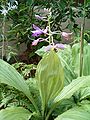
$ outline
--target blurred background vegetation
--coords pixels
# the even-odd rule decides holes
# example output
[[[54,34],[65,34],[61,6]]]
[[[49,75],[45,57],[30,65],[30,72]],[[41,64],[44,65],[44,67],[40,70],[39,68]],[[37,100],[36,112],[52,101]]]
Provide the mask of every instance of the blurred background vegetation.
[[[32,47],[31,44],[34,39],[32,36],[31,31],[33,30],[32,25],[32,24],[36,24],[38,26],[43,27],[41,26],[46,27],[47,25],[47,23],[40,21],[35,18],[35,14],[37,14],[43,16],[47,14],[47,9],[50,9],[51,7],[52,15],[52,20],[51,27],[52,31],[59,31],[57,30],[64,31],[68,31],[73,32],[76,36],[79,32],[80,34],[80,27],[81,19],[80,19],[83,15],[83,6],[84,1],[82,0],[39,0],[15,0],[1,0],[0,3],[0,12],[1,10],[0,19],[0,56],[11,63],[14,63],[15,61],[19,61],[27,63],[33,63],[33,61],[36,65],[37,63],[40,59],[35,53],[36,50],[40,48],[47,43],[43,42],[38,44],[40,45]],[[9,10],[5,16],[4,14],[3,16],[2,11],[4,7],[6,10],[9,8],[8,2],[11,6],[15,5],[18,7],[15,9]],[[89,2],[87,3],[85,7],[86,11],[86,18],[90,19],[90,6]],[[61,38],[59,34],[54,36],[56,41],[61,41]],[[86,21],[88,22],[86,26],[88,26],[90,21],[90,20]],[[88,32],[89,34],[89,29]],[[87,38],[87,33],[86,36]]]

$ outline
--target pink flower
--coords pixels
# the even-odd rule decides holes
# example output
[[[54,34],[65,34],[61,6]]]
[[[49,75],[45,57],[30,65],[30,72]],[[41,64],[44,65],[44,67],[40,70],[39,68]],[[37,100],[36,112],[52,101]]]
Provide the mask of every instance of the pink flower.
[[[61,36],[66,40],[70,40],[71,38],[72,33],[62,32],[61,31]]]
[[[36,41],[35,39],[32,43],[32,46],[36,46],[38,44],[39,40],[38,38]]]
[[[32,44],[32,46],[35,46],[39,43],[37,42],[41,42],[45,40],[42,38],[38,38],[38,39],[33,41]]]

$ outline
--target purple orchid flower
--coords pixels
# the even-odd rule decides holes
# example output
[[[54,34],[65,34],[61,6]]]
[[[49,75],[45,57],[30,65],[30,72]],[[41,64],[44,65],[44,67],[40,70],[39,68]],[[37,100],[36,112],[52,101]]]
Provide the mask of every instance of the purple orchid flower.
[[[63,44],[57,44],[53,45],[49,45],[45,47],[45,51],[50,51],[52,49],[57,49],[55,50],[60,49],[65,49],[67,47]]]
[[[32,46],[35,46],[39,43],[37,42],[41,42],[45,40],[42,38],[38,38],[38,39],[33,41],[32,44]]]
[[[33,33],[32,36],[37,37],[41,35],[42,34],[47,34],[48,28],[47,30],[47,26],[45,30],[40,29],[39,27],[33,24],[33,28],[36,30],[31,32]]]

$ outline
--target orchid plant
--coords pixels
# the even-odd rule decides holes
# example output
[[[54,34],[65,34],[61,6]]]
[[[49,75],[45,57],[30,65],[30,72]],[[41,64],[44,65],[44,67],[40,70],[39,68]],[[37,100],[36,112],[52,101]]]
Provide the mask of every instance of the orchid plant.
[[[61,43],[60,43],[55,44],[54,40],[55,41],[53,37],[53,35],[58,34],[60,34],[64,40],[68,40],[71,39],[72,33],[63,32],[59,31],[51,31],[51,26],[52,20],[51,22],[52,14],[50,9],[48,10],[49,14],[48,12],[48,17],[44,17],[37,15],[35,15],[36,19],[41,20],[42,20],[48,23],[48,26],[44,29],[39,28],[39,27],[34,24],[32,25],[34,30],[33,32],[32,30],[32,36],[38,38],[36,39],[32,42],[32,46],[36,46],[39,42],[45,41],[48,42],[49,45],[47,46],[45,46],[45,51],[49,51],[51,49],[56,49],[54,50],[62,49],[66,48],[66,45]],[[39,37],[43,34],[45,37],[46,38],[43,38]]]

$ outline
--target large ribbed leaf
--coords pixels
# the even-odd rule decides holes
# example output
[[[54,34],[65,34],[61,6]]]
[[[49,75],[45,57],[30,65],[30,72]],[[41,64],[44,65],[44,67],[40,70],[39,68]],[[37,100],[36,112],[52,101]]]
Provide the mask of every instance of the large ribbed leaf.
[[[79,74],[80,68],[80,45],[78,42],[76,45],[75,43],[72,47],[72,66],[74,67],[74,71],[78,74]],[[90,62],[89,64],[90,60],[90,45],[89,45],[86,43],[85,42],[84,49],[83,62],[83,75],[85,76],[90,75]]]
[[[66,86],[67,85],[70,84],[72,80],[76,78],[76,73],[75,75],[73,68],[72,70],[72,65],[70,65],[71,63],[72,58],[71,60],[72,57],[70,53],[71,50],[70,47],[66,49],[62,52],[61,51],[57,51],[59,52],[57,53],[61,61],[62,65],[64,69],[64,74],[65,78],[64,82]],[[68,51],[68,49],[69,49],[69,50]]]
[[[84,60],[83,71],[83,75],[90,75],[90,45],[86,45],[84,48]]]
[[[74,68],[74,72],[79,76],[80,68],[80,45],[81,44],[77,43],[73,45],[72,48],[72,62],[71,60],[72,64],[73,68]]]
[[[56,103],[59,102],[64,99],[68,99],[78,90],[82,87],[90,86],[90,76],[86,76],[84,77],[80,77],[72,81],[69,85],[65,86],[58,96],[54,99],[55,104]]]
[[[11,108],[7,108],[0,111],[0,120],[29,120],[31,118],[32,114],[27,110],[21,107],[13,107]]]
[[[33,98],[31,96],[29,88],[22,76],[15,70],[16,69],[4,61],[2,60],[0,60],[0,82],[3,83],[4,83],[13,87],[19,90],[20,91],[21,91],[28,97],[30,101],[34,104]]]
[[[37,67],[36,76],[37,81],[39,88],[40,93],[42,101],[42,103],[43,107],[47,106],[48,101],[55,98],[59,93],[63,87],[64,77],[63,70],[60,60],[58,56],[54,51],[50,51],[47,55],[44,56],[40,62]]]
[[[90,104],[86,105],[84,105],[80,107],[76,107],[69,110],[58,116],[55,120],[90,120]]]

